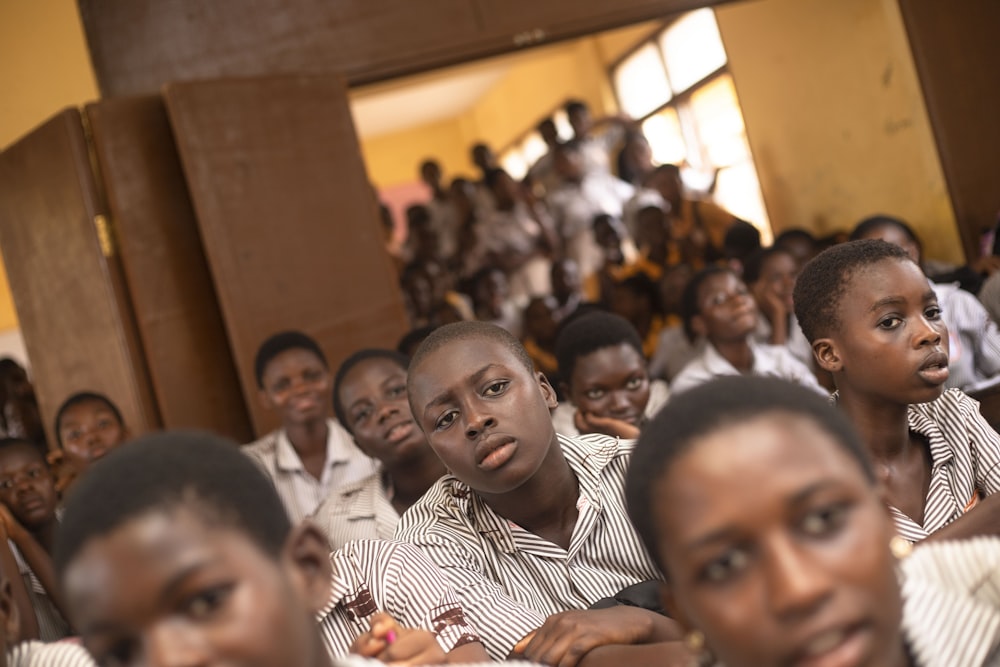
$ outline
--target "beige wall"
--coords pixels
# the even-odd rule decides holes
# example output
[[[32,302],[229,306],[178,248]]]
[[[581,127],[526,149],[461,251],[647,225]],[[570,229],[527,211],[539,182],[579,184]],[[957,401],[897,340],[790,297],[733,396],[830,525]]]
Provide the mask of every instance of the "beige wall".
[[[851,228],[861,217],[880,212],[896,215],[911,222],[923,239],[928,256],[950,261],[962,261],[961,247],[942,172],[898,7],[892,0],[753,0],[719,7],[716,12],[744,115],[747,131],[772,223],[776,230],[798,226],[824,233]]]
[[[498,153],[520,138],[546,114],[561,106],[568,98],[580,98],[587,102],[596,116],[612,112],[616,109],[613,93],[606,77],[606,56],[601,48],[615,50],[621,48],[619,41],[609,41],[605,45],[593,37],[535,50],[530,58],[520,55],[512,60],[510,68],[497,84],[470,108],[456,113],[451,119],[363,140],[362,147],[370,177],[379,187],[390,187],[415,180],[418,162],[424,157],[437,156],[447,176],[476,173],[469,159],[469,146],[478,141],[487,141]]]
[[[66,106],[77,106],[97,98],[98,93],[75,0],[6,0],[0,3],[0,151]],[[0,332],[12,330],[18,325],[5,272],[0,262]]]

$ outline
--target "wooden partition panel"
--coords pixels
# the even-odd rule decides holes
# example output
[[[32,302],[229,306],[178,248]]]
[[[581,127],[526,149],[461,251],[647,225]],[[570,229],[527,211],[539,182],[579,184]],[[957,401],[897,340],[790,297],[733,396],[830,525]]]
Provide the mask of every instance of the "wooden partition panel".
[[[105,212],[94,177],[79,112],[72,108],[57,115],[0,154],[0,242],[14,300],[31,365],[42,416],[52,443],[52,419],[59,403],[71,392],[87,389],[106,393],[119,407],[134,434],[160,425],[119,265],[105,224],[98,217]]]
[[[995,224],[1000,208],[1000,125],[997,118],[1000,105],[1000,50],[997,45],[997,29],[1000,24],[1000,3],[995,0],[962,0],[954,2],[941,2],[937,0],[899,0],[942,164],[965,249],[970,258],[979,255],[979,233]]]
[[[236,371],[166,111],[160,96],[105,101],[86,107],[119,250],[159,410],[165,427],[209,429],[243,442],[251,437],[252,429]]]
[[[258,434],[272,428],[277,420],[258,404],[252,360],[261,341],[279,330],[300,329],[318,339],[334,368],[352,351],[365,346],[393,346],[405,329],[405,316],[388,257],[382,245],[374,196],[366,176],[342,81],[334,75],[176,83],[164,89],[167,106],[244,392]]]

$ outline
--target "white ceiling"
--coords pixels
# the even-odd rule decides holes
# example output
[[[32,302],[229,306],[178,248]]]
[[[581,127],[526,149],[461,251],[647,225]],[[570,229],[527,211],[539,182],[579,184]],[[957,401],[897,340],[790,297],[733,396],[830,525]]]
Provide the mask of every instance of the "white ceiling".
[[[469,109],[498,82],[511,67],[511,61],[505,59],[474,64],[357,89],[351,92],[351,107],[357,132],[363,140],[453,117]]]

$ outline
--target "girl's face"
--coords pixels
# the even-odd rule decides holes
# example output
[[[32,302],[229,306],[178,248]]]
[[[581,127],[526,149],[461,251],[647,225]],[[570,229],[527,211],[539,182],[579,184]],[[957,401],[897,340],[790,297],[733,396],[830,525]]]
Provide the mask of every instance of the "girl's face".
[[[889,542],[894,533],[887,510],[857,462],[825,431],[809,418],[775,411],[741,423],[728,425],[696,440],[654,487],[652,503],[658,528],[656,547],[668,579],[664,600],[684,626],[704,633],[707,648],[727,667],[765,667],[781,665],[891,666],[905,664],[901,630],[901,601]]]
[[[574,366],[569,388],[569,398],[579,411],[602,417],[614,418],[639,426],[643,418],[650,393],[650,389],[646,363],[643,355],[626,342],[596,350],[579,358]]]
[[[743,339],[754,330],[757,324],[758,311],[754,300],[745,284],[733,274],[728,272],[722,272],[707,277],[698,289],[698,314],[693,321],[695,331],[714,342],[727,342]]]

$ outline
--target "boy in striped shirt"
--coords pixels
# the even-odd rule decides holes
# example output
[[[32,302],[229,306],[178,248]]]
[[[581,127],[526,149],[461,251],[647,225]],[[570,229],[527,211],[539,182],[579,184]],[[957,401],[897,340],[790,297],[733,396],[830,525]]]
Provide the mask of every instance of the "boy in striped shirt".
[[[675,624],[665,616],[637,606],[616,605],[606,609],[588,609],[596,603],[634,585],[662,578],[631,525],[624,508],[623,482],[633,443],[599,435],[569,438],[555,434],[549,413],[556,405],[555,392],[542,373],[536,373],[522,345],[504,329],[482,322],[463,322],[440,327],[419,347],[411,363],[407,389],[414,417],[451,473],[442,478],[401,518],[396,537],[415,544],[447,574],[462,605],[495,660],[517,655],[548,664],[618,665],[646,659],[659,665],[686,664],[690,657],[677,640],[680,636]]]

